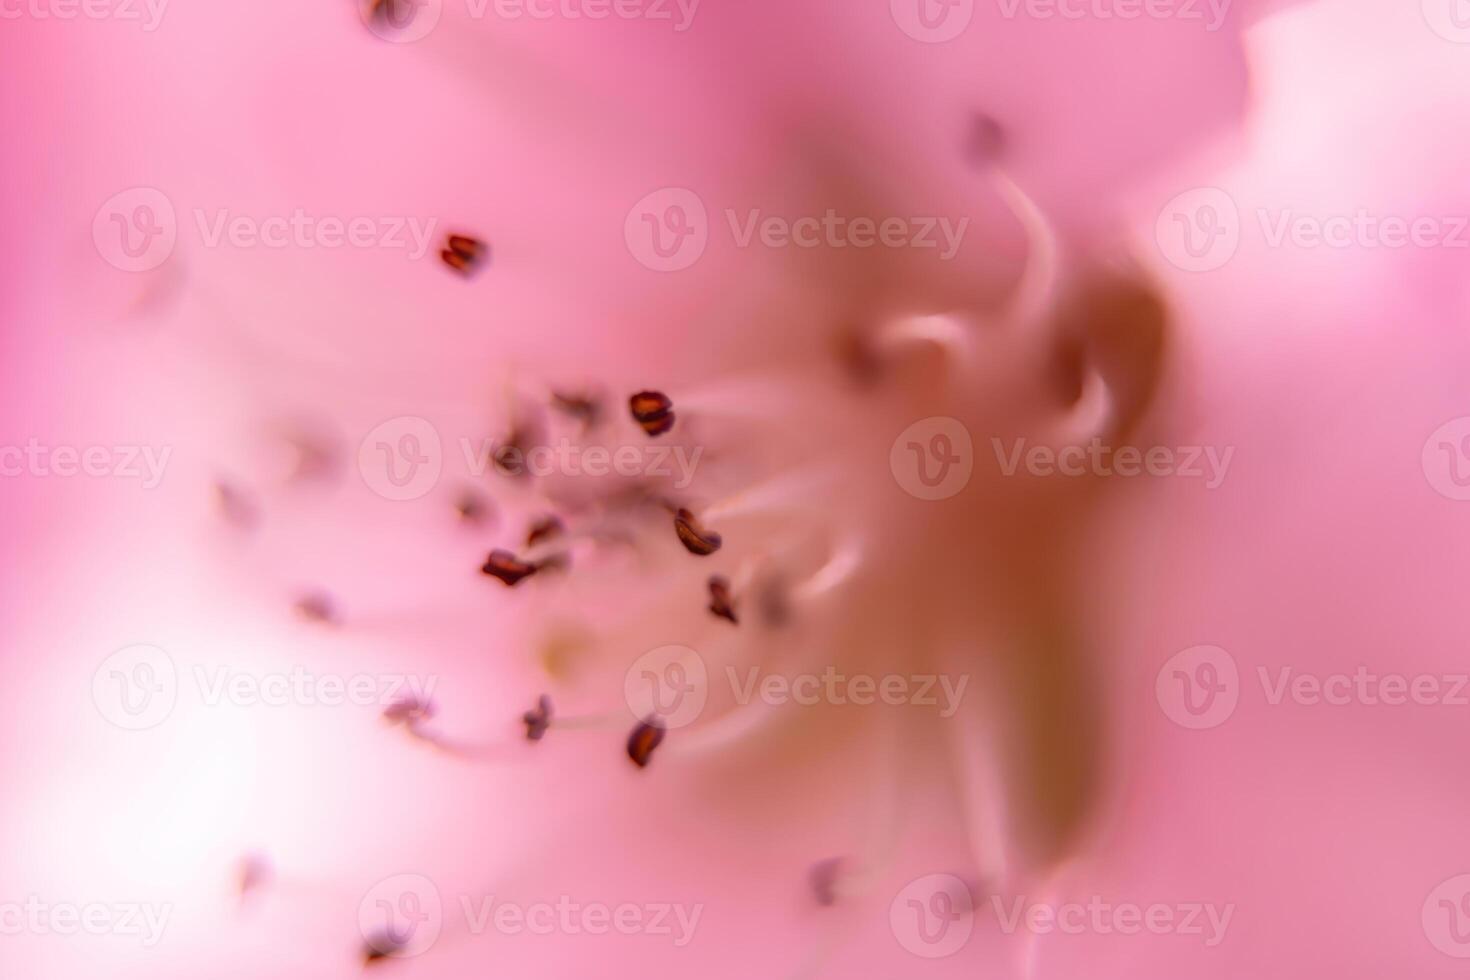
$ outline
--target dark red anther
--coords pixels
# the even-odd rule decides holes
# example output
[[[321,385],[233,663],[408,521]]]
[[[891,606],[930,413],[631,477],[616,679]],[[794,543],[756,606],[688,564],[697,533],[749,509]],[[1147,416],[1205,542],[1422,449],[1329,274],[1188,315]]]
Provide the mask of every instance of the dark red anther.
[[[664,739],[666,731],[660,719],[655,716],[638,723],[629,735],[627,743],[627,755],[640,770],[648,765],[652,754]]]
[[[520,560],[511,552],[501,549],[495,549],[489,555],[481,570],[485,574],[496,578],[510,588],[539,571],[539,565]]]
[[[630,408],[633,418],[649,436],[656,437],[671,431],[676,419],[671,400],[661,392],[653,391],[641,391],[630,397]]]
[[[732,623],[738,624],[738,619],[735,613],[730,583],[724,576],[711,576],[708,582],[710,597],[709,609],[714,615],[726,619]]]
[[[537,708],[523,713],[522,720],[526,727],[526,736],[528,740],[533,742],[540,741],[550,726],[553,710],[549,696],[542,694],[538,700]]]
[[[451,234],[448,238],[446,247],[441,250],[441,259],[452,269],[464,276],[468,276],[476,272],[483,259],[488,259],[488,247],[481,241],[471,236]]]
[[[719,550],[722,545],[722,536],[703,527],[689,510],[681,508],[676,511],[674,518],[674,526],[680,542],[692,553],[698,556],[708,556]]]
[[[527,548],[531,548],[542,542],[555,539],[562,536],[565,532],[565,526],[558,517],[551,515],[538,520],[529,529],[526,541]]]

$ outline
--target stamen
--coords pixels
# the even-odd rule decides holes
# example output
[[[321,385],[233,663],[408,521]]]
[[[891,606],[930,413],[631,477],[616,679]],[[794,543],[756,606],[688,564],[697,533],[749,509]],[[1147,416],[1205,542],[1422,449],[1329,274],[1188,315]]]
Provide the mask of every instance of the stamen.
[[[1005,131],[998,121],[988,114],[976,113],[972,117],[966,133],[964,151],[967,160],[976,167],[992,165],[999,158],[1005,147]]]
[[[536,521],[529,530],[526,541],[526,547],[532,548],[545,541],[555,539],[564,535],[566,528],[558,517],[551,515]]]
[[[366,940],[364,951],[364,966],[371,966],[380,961],[390,957],[404,948],[406,943],[398,939],[385,930],[376,933]]]
[[[674,515],[674,526],[679,539],[689,552],[698,556],[708,556],[719,550],[722,545],[722,537],[717,533],[704,528],[689,510],[680,507]]]
[[[674,426],[676,418],[672,408],[672,401],[661,392],[645,390],[634,394],[630,399],[630,408],[633,417],[648,436],[655,437],[665,434]]]
[[[523,714],[522,719],[527,729],[526,737],[529,741],[536,742],[541,740],[550,726],[553,711],[551,701],[548,695],[542,694],[538,700],[536,708]]]
[[[710,597],[709,610],[715,615],[736,624],[739,622],[735,612],[731,592],[730,581],[722,576],[711,576],[708,582]]]
[[[225,520],[230,524],[243,530],[247,530],[255,526],[259,516],[258,509],[254,501],[246,492],[227,482],[217,481],[214,488],[218,505]]]
[[[835,904],[837,899],[836,885],[841,873],[842,859],[836,857],[825,859],[814,864],[809,871],[808,878],[815,898],[819,905],[829,907]]]
[[[829,492],[828,488],[836,484],[841,472],[835,466],[811,464],[804,468],[769,479],[704,508],[704,515],[707,520],[723,520],[731,517],[796,509],[806,506],[813,498]]]
[[[382,717],[391,724],[405,724],[411,729],[433,717],[437,710],[434,704],[415,695],[409,695],[394,702],[384,709]]]
[[[250,894],[264,886],[272,876],[272,870],[269,862],[262,854],[252,853],[244,856],[240,861],[238,877],[238,890],[242,900],[248,898]]]
[[[488,258],[486,245],[478,239],[466,235],[450,234],[447,241],[447,247],[441,250],[441,259],[451,268],[462,275],[469,276],[477,270],[483,258]]]
[[[786,626],[792,618],[792,607],[790,591],[783,579],[771,578],[764,582],[759,590],[757,598],[762,620],[768,628],[776,629]]]
[[[794,596],[800,600],[808,600],[833,589],[849,578],[861,565],[863,548],[855,541],[848,541],[835,551],[824,565],[793,590]]]
[[[941,315],[921,315],[906,317],[892,321],[879,330],[874,342],[878,350],[889,351],[912,346],[919,343],[929,343],[955,354],[963,354],[970,344],[971,334],[962,322],[953,317]]]
[[[298,599],[294,606],[297,613],[309,621],[320,623],[326,625],[335,625],[340,621],[332,598],[324,592],[318,591],[308,594]]]
[[[530,449],[540,444],[540,432],[524,425],[516,425],[510,432],[506,440],[494,448],[492,454],[492,462],[498,472],[509,477],[523,477],[529,472],[525,461]]]
[[[648,765],[653,752],[663,741],[666,731],[657,715],[638,723],[630,734],[627,743],[627,755],[640,770]]]
[[[466,489],[458,497],[455,504],[455,509],[459,517],[464,523],[477,525],[483,523],[489,515],[489,508],[483,497],[472,490]]]
[[[1052,301],[1057,277],[1058,249],[1054,230],[1035,202],[1003,171],[996,169],[991,173],[997,189],[1023,227],[1028,241],[1026,263],[1008,305],[1006,317],[1014,323],[1032,323]]]
[[[552,405],[565,414],[580,421],[587,428],[594,428],[601,419],[602,407],[600,400],[594,396],[586,394],[573,394],[553,391],[552,396]]]
[[[520,560],[513,553],[503,549],[495,549],[489,555],[481,570],[485,574],[496,578],[508,587],[512,587],[538,571],[541,565]]]

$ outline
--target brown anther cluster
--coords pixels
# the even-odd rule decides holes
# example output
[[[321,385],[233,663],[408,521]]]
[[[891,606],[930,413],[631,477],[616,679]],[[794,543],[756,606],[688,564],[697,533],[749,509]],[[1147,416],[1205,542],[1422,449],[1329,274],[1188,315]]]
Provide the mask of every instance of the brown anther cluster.
[[[496,578],[509,587],[513,587],[537,572],[542,566],[537,563],[526,562],[519,559],[511,552],[503,549],[495,549],[489,555],[481,570],[483,574]]]
[[[738,624],[738,619],[735,612],[730,584],[728,580],[722,576],[711,576],[708,582],[708,586],[710,597],[709,609],[713,614],[730,622]]]
[[[448,267],[465,276],[469,276],[477,270],[483,259],[488,258],[488,248],[484,243],[473,237],[451,233],[447,240],[447,246],[441,250],[440,257]]]
[[[522,720],[526,727],[526,736],[528,741],[535,742],[540,741],[550,726],[553,711],[551,701],[548,695],[542,694],[539,699],[536,708],[526,712],[522,716]]]
[[[679,539],[688,551],[698,556],[710,556],[722,547],[722,537],[717,533],[703,527],[688,509],[679,508],[674,515],[674,526]]]
[[[636,725],[628,737],[627,746],[627,754],[636,766],[643,769],[649,764],[652,754],[664,739],[666,731],[661,722],[656,716],[651,716]]]
[[[660,436],[670,431],[675,424],[676,416],[672,409],[672,401],[663,393],[655,391],[642,391],[630,396],[630,410],[634,419],[647,435],[654,437]]]

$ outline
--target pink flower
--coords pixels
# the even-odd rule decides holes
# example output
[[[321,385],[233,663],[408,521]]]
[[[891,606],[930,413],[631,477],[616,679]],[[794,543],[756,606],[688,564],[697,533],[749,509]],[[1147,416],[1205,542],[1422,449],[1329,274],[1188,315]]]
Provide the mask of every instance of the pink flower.
[[[6,956],[17,975],[260,976],[433,975],[1228,976],[1308,969],[1368,977],[1395,963],[1446,976],[1469,945],[1458,939],[1455,743],[1455,470],[1435,476],[1436,427],[1459,414],[1463,275],[1445,226],[1465,210],[1461,141],[1449,134],[1467,69],[1450,20],[1321,6],[1075,2],[400,3],[160,8],[154,30],[122,17],[64,19],[44,0],[6,26],[27,43],[3,70],[7,131],[21,135],[9,166],[7,419],[4,527],[22,577],[0,607],[11,649],[9,864],[0,881],[26,918]],[[1435,217],[1443,248],[1375,249],[1361,236],[1385,217]],[[1315,250],[1300,224],[1359,211],[1347,249]],[[1385,705],[1385,674],[1438,679],[1434,704]],[[99,931],[61,941],[66,906],[91,906]]]

